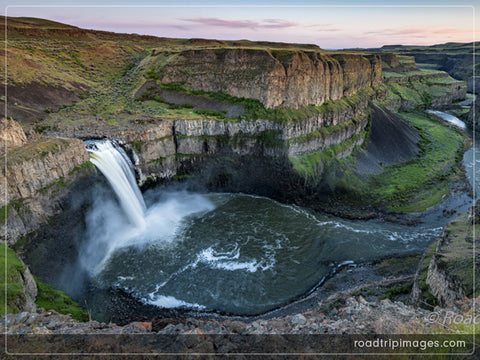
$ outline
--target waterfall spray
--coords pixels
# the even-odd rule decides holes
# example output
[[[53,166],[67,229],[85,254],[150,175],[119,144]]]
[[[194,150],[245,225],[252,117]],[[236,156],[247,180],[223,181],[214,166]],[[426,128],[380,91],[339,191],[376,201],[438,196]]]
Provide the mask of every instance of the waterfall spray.
[[[132,246],[141,247],[152,242],[159,243],[167,243],[173,240],[178,227],[186,216],[196,213],[212,210],[214,206],[205,196],[183,192],[169,192],[164,194],[161,201],[157,199],[150,207],[146,209],[144,199],[136,183],[131,162],[124,150],[115,142],[108,140],[86,142],[92,163],[100,170],[107,179],[121,206],[111,199],[102,195],[97,196],[86,218],[88,236],[88,240],[81,249],[79,258],[81,266],[93,275],[101,271],[111,256],[116,250]],[[124,221],[122,212],[129,221]]]

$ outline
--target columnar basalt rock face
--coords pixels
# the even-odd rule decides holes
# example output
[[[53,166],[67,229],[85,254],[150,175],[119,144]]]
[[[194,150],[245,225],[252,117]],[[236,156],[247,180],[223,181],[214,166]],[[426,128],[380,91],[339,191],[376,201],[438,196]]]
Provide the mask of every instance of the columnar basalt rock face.
[[[380,53],[381,60],[385,63],[386,67],[392,68],[396,68],[400,66],[400,62],[399,62],[397,54],[391,53]]]
[[[364,116],[371,100],[376,99],[384,99],[386,96],[386,92],[378,92],[380,93],[367,95],[361,99],[354,105],[350,104],[341,108],[323,112],[316,116],[296,121],[289,122],[283,125],[282,132],[284,139],[290,139],[307,135],[324,127],[338,125],[349,120]]]
[[[435,81],[434,79],[444,78],[448,76],[445,72],[436,72],[434,73],[429,73],[417,74],[417,73],[409,75],[402,74],[398,74],[398,76],[393,76],[391,75],[383,79],[383,83],[405,83],[413,81],[430,80]],[[461,84],[460,80],[458,83]],[[443,85],[448,85],[447,83]],[[466,93],[466,88],[465,91]]]
[[[412,291],[411,298],[413,303],[418,304],[425,302],[428,297],[425,291],[429,292],[441,306],[450,305],[459,300],[478,296],[479,289],[478,272],[474,267],[474,259],[478,260],[480,251],[479,246],[479,235],[473,233],[472,223],[477,221],[473,215],[474,210],[470,207],[468,214],[460,213],[448,224],[438,239],[425,253],[419,265]],[[479,207],[478,201],[475,207]]]
[[[446,305],[454,303],[457,300],[463,299],[465,295],[461,282],[448,274],[442,267],[442,263],[441,256],[435,253],[429,265],[426,283],[432,293],[442,305]]]
[[[316,151],[323,150],[334,145],[338,145],[351,138],[362,131],[367,126],[369,117],[368,112],[357,118],[353,121],[344,124],[347,126],[340,127],[328,133],[317,132],[318,134],[314,133],[303,140],[299,142],[290,142],[288,152],[289,156],[294,156]],[[362,138],[359,144],[363,143],[364,138]]]
[[[356,91],[381,83],[381,62],[380,58],[373,55],[367,57],[359,56],[355,54],[342,54],[340,55],[333,55],[333,58],[337,60],[341,66],[343,77],[343,96],[352,96],[358,92]]]
[[[381,83],[381,61],[379,55],[340,54],[328,55],[317,52],[243,49],[204,49],[184,51],[173,57],[160,69],[162,83],[177,82],[183,83],[187,88],[205,91],[221,91],[233,96],[258,99],[267,107],[287,106],[296,108],[313,104],[320,105],[326,101],[352,95],[358,90]]]
[[[436,97],[432,102],[432,108],[440,108],[448,106],[454,102],[462,100],[466,98],[467,88],[461,84],[457,83],[451,84],[445,84],[444,86],[449,89],[449,92],[443,96]]]
[[[75,169],[88,161],[89,156],[82,141],[78,139],[56,138],[45,138],[41,137],[29,143],[20,125],[12,120],[10,120],[2,135],[8,141],[9,147],[6,156],[1,158],[0,187],[1,196],[0,205],[8,219],[8,226],[0,225],[0,234],[4,239],[6,235],[8,244],[14,243],[22,236],[35,229],[54,215],[61,211],[61,198],[68,190],[67,184],[76,178]]]
[[[69,176],[69,173],[76,167],[88,161],[89,157],[81,140],[75,139],[63,139],[57,138],[55,139],[41,140],[37,142],[23,146],[11,151],[8,155],[7,167],[3,167],[0,176],[0,188],[2,192],[7,191],[9,202],[14,200],[28,198],[34,196],[36,192],[56,182]],[[1,206],[8,205],[3,197],[0,201]],[[3,188],[5,183],[8,184],[6,189]]]
[[[233,122],[226,122],[209,119],[200,119],[198,120],[179,120],[175,121],[175,133],[179,135],[188,136],[200,136],[204,135],[209,136],[213,136],[224,135],[233,136],[239,133],[257,133],[268,130],[280,130],[284,127],[282,125],[271,121],[261,120]]]

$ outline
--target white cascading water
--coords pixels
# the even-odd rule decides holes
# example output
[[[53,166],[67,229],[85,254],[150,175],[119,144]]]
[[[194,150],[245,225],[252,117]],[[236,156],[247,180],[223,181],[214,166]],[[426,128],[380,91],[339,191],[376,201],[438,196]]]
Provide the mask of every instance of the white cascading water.
[[[136,183],[135,177],[132,170],[132,165],[130,160],[122,148],[109,140],[101,140],[103,141],[93,142],[88,145],[91,161],[102,173],[106,177],[116,194],[121,206],[129,220],[137,227],[145,227],[145,217],[146,207],[141,193]]]
[[[97,274],[102,270],[110,257],[115,251],[132,246],[140,247],[149,244],[166,244],[174,239],[174,235],[184,218],[193,214],[211,210],[216,206],[204,196],[199,194],[193,194],[183,191],[174,191],[164,192],[162,198],[154,198],[159,192],[150,193],[150,205],[148,209],[135,180],[132,163],[123,149],[117,144],[109,140],[100,141],[87,141],[86,143],[92,162],[102,173],[107,179],[115,193],[120,205],[106,194],[102,193],[96,194],[91,208],[86,216],[87,240],[80,252],[79,259],[82,267],[92,274]]]

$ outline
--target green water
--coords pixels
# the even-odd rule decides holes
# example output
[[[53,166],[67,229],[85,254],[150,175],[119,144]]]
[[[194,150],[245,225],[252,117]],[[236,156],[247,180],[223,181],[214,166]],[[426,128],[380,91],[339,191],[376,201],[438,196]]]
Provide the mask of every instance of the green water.
[[[239,314],[256,314],[281,306],[311,291],[344,262],[364,263],[387,257],[421,253],[441,231],[441,223],[413,227],[374,221],[348,221],[331,216],[315,214],[301,208],[282,204],[266,198],[239,194],[205,194],[201,198],[212,205],[189,214],[173,224],[169,232],[159,231],[157,236],[150,234],[147,241],[137,241],[115,249],[111,255],[93,277],[94,284],[101,288],[112,286],[126,290],[142,302],[168,308],[179,307]],[[165,209],[168,199],[158,200],[155,206],[162,209],[162,215],[146,221],[155,224],[156,219],[168,217],[177,208],[169,206]],[[168,194],[179,204],[188,207],[193,195],[186,193]]]

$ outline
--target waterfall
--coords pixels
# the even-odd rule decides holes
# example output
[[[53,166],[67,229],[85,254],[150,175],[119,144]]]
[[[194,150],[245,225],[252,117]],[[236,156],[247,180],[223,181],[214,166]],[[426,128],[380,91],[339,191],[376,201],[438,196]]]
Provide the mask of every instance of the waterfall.
[[[141,193],[136,183],[135,177],[132,168],[132,163],[123,149],[117,144],[110,140],[102,140],[100,141],[91,141],[87,142],[87,148],[90,155],[91,161],[102,173],[107,179],[115,193],[125,214],[135,227],[145,227],[145,217],[146,207]]]
[[[95,195],[90,208],[86,216],[86,240],[79,252],[79,266],[98,281],[102,281],[99,277],[111,257],[117,250],[132,247],[139,249],[150,244],[157,246],[164,246],[176,240],[175,235],[185,218],[194,214],[212,210],[216,206],[204,196],[197,194],[190,194],[185,191],[177,191],[153,190],[146,194],[151,205],[146,209],[144,199],[136,183],[132,164],[126,153],[116,142],[107,139],[99,141],[85,141],[92,163],[100,170],[107,179],[119,202],[102,192]],[[122,215],[127,215],[127,222]]]

